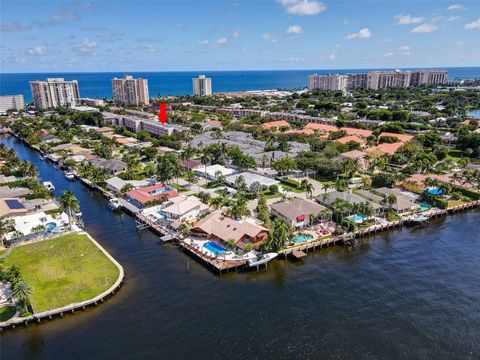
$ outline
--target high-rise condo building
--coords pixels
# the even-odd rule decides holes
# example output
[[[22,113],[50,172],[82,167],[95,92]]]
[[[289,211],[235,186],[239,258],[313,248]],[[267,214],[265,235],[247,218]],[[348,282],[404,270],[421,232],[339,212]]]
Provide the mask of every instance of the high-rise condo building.
[[[308,76],[308,89],[312,90],[316,89],[326,91],[345,91],[347,87],[347,79],[348,79],[347,75],[334,74],[322,75],[317,74],[313,74]]]
[[[410,85],[411,71],[403,72],[398,69],[394,71],[383,71],[385,72],[376,71],[368,72],[367,77],[367,88],[376,90],[377,89],[384,89],[392,87],[407,87]]]
[[[208,96],[212,95],[212,87],[211,78],[206,78],[205,75],[199,75],[199,77],[197,78],[192,78],[193,91],[193,95],[196,96]]]
[[[0,96],[0,114],[6,114],[8,110],[23,110],[25,107],[24,99],[23,95],[12,95],[10,96]]]
[[[80,97],[78,84],[77,80],[65,81],[64,78],[47,78],[47,81],[30,81],[30,84],[34,106],[38,109],[44,109],[55,108],[63,106],[69,107],[76,106],[77,101]]]
[[[411,80],[410,84],[414,86],[428,85],[439,84],[444,84],[448,82],[448,70],[419,70],[412,72]]]
[[[347,89],[363,89],[367,88],[367,74],[365,73],[354,73],[356,74],[350,73],[352,74],[347,74]]]
[[[118,105],[126,105],[124,106],[133,105],[141,105],[139,104],[148,105],[149,102],[148,80],[140,78],[134,79],[131,75],[126,75],[121,79],[116,78],[112,79],[112,95],[114,103]]]

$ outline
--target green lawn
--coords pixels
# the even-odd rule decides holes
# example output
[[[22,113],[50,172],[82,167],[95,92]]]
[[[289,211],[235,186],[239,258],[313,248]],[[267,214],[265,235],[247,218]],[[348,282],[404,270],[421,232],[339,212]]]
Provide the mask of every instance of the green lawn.
[[[94,297],[107,289],[118,279],[119,271],[116,265],[112,262],[83,234],[69,234],[49,240],[43,241],[14,248],[10,254],[5,259],[5,266],[18,265],[24,278],[33,287],[33,294],[31,300],[34,311],[38,312],[65,306],[69,304],[84,301]]]
[[[13,317],[13,316],[16,312],[16,307],[14,306],[2,306],[4,307],[0,307],[0,322],[3,322],[8,320]]]

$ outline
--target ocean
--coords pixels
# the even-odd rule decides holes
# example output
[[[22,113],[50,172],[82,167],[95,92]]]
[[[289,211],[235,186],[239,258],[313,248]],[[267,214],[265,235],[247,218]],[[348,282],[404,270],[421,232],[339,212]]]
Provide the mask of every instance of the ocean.
[[[307,75],[315,73],[323,74],[332,73],[355,73],[366,72],[373,69],[332,69],[330,70],[295,70],[249,71],[163,72],[131,72],[127,74],[148,79],[150,96],[152,97],[170,95],[187,95],[192,93],[192,78],[202,74],[212,78],[213,92],[228,92],[254,90],[281,89],[292,89],[305,87],[307,82]],[[122,77],[125,73],[120,72],[92,73],[80,72],[76,73],[0,73],[0,95],[6,95],[23,94],[26,102],[31,102],[31,96],[29,81],[36,80],[43,80],[49,77],[61,77],[67,80],[78,80],[81,97],[100,98],[111,98],[111,78],[116,77]],[[480,78],[480,67],[455,67],[446,68],[449,72],[449,80],[456,80]]]

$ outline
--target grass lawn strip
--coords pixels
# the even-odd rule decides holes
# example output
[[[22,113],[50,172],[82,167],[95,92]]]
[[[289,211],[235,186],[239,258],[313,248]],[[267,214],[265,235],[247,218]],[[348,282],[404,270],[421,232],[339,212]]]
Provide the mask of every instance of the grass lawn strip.
[[[69,234],[52,239],[15,247],[9,256],[5,257],[5,265],[9,266],[15,264],[20,267],[21,272],[26,281],[32,286],[33,290],[31,301],[34,311],[39,312],[61,307],[91,299],[105,291],[113,285],[119,276],[119,268],[84,234]]]

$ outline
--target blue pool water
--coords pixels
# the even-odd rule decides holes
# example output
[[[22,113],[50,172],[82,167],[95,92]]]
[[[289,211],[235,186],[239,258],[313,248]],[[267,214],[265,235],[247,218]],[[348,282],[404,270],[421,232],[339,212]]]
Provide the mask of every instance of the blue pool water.
[[[430,205],[426,204],[427,203],[422,203],[419,207],[420,211],[426,211],[430,209],[431,208]]]
[[[314,238],[313,237],[313,236],[309,234],[296,234],[294,237],[294,242],[296,243],[300,243],[308,241]]]
[[[442,195],[443,193],[443,189],[435,187],[432,187],[428,189],[427,192],[432,195]]]
[[[50,222],[45,225],[46,229],[50,231],[54,230],[57,226],[56,223],[52,222]]]
[[[367,217],[361,214],[355,214],[357,215],[353,215],[347,218],[349,218],[349,219],[355,222],[363,222],[366,218]]]
[[[218,254],[224,252],[226,249],[220,245],[214,242],[208,242],[203,245],[203,247],[204,247],[208,250],[216,254]]]
[[[162,211],[159,211],[155,213],[157,214],[159,218],[163,219],[167,217],[166,216]]]

